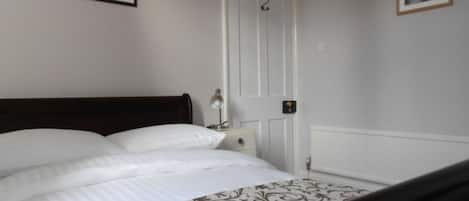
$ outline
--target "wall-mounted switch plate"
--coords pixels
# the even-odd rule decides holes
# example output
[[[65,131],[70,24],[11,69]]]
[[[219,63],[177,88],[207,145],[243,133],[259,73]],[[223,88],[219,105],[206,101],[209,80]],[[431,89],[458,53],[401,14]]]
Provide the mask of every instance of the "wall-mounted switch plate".
[[[297,102],[293,100],[288,100],[290,101],[283,101],[283,113],[286,114],[295,114],[297,111]]]

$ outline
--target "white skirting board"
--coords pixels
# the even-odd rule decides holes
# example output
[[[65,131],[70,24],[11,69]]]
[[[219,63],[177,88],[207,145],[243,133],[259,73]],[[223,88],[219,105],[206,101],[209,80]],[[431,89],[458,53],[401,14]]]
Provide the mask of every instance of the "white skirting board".
[[[451,136],[447,135],[427,134],[381,131],[315,126],[311,126],[311,140],[312,176],[324,180],[328,180],[331,182],[343,182],[346,184],[355,185],[373,190],[399,183],[404,181],[465,160],[469,159],[469,137]]]

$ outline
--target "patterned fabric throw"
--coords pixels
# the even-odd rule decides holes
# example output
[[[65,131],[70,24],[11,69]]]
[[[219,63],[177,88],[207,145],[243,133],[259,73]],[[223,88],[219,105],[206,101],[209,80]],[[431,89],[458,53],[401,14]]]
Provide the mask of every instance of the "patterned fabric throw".
[[[344,186],[321,183],[311,179],[299,179],[295,180],[274,183],[252,187],[238,189],[234,191],[217,193],[216,194],[195,199],[192,201],[349,201],[369,193],[368,191],[348,186]]]

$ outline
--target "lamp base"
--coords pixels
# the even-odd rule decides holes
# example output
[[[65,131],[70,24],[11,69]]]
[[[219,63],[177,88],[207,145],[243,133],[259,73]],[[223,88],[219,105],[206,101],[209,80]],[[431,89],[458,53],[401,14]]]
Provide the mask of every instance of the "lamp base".
[[[215,124],[207,126],[207,128],[217,130],[222,130],[230,128],[229,122],[228,121],[224,121],[226,122],[222,122],[221,124]]]

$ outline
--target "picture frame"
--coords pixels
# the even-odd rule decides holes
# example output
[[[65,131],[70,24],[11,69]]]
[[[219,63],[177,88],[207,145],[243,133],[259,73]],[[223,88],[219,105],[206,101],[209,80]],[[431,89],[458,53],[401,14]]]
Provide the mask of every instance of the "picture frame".
[[[445,7],[452,6],[454,2],[453,1],[455,0],[396,0],[397,8],[397,14],[398,16],[424,11],[440,8]]]
[[[98,1],[104,2],[117,4],[122,5],[134,7],[138,7],[138,0],[95,0]]]

